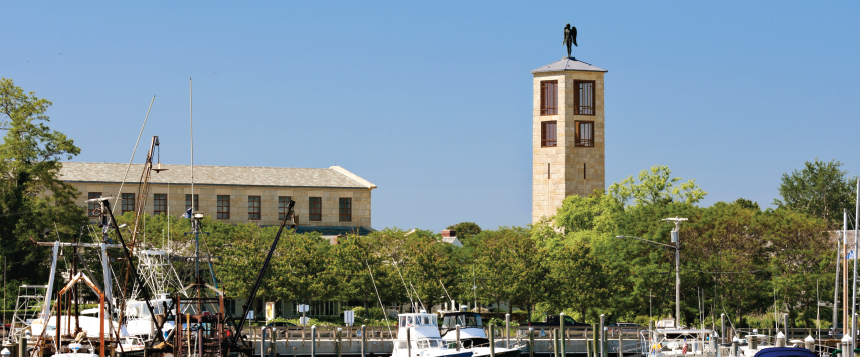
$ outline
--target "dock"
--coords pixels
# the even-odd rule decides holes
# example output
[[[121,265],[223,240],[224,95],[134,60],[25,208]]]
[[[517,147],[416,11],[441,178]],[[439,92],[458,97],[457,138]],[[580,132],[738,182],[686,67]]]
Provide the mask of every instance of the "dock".
[[[300,357],[335,356],[351,357],[362,356],[387,356],[391,354],[397,330],[394,326],[390,331],[385,327],[338,326],[298,327],[260,327],[243,329],[243,333],[254,343],[255,355],[261,356]],[[522,356],[539,357],[560,357],[562,350],[554,351],[554,346],[564,346],[564,356],[594,356],[593,347],[597,341],[591,329],[587,327],[566,327],[563,331],[563,345],[558,342],[559,328],[535,327],[531,332],[529,327],[511,327],[506,335],[504,327],[484,327],[487,336],[491,336],[489,329],[493,330],[494,345],[498,347],[520,346]],[[643,339],[645,328],[627,328],[623,330],[608,329],[606,337],[604,357],[617,357],[641,355],[647,341]],[[261,338],[265,333],[265,341]],[[554,341],[554,334],[558,337]]]

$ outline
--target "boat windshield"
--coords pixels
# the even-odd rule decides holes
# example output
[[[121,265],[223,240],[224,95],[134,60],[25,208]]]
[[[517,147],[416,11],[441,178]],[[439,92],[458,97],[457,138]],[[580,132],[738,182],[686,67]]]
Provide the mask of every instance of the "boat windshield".
[[[436,348],[443,349],[448,349],[450,344],[448,342],[441,340],[416,340],[415,346],[420,349]]]
[[[443,327],[453,329],[459,324],[462,328],[469,327],[482,327],[481,316],[474,313],[469,313],[465,314],[449,315],[444,317],[443,322]]]

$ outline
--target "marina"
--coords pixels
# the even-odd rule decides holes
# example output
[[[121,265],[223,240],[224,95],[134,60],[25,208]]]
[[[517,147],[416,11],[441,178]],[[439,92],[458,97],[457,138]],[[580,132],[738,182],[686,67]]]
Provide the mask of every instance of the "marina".
[[[685,6],[625,3],[624,12],[587,2],[546,5],[453,3],[320,5],[313,2],[199,6],[116,4],[97,9],[46,11],[25,34],[29,41],[0,59],[29,90],[2,76],[0,86],[0,257],[3,265],[0,357],[861,357],[861,185],[856,164],[821,157],[845,158],[845,128],[854,128],[853,86],[845,87],[846,54],[826,48],[846,45],[837,30],[806,36],[847,22],[837,15],[821,16],[808,4]],[[815,24],[790,37],[829,70],[812,87],[786,75],[797,71],[783,42],[750,42],[754,34],[797,31],[798,23]],[[30,87],[57,97],[59,124],[48,121],[49,99],[37,97]],[[823,139],[810,135],[814,121],[824,115],[833,131]],[[100,36],[111,33],[104,41],[75,46],[75,42]],[[135,36],[122,33],[127,21],[141,28]],[[142,125],[129,112],[139,115],[152,94]],[[62,17],[96,19],[73,25]],[[737,23],[708,22],[718,14]],[[804,8],[790,18],[782,7]],[[787,162],[787,153],[813,161]]]

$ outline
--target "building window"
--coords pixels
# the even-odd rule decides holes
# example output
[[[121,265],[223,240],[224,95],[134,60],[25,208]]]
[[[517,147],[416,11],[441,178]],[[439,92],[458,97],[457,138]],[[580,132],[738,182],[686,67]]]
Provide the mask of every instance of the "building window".
[[[154,201],[153,215],[166,214],[167,208],[167,194],[154,194]]]
[[[260,220],[261,214],[261,196],[248,196],[248,220]]]
[[[217,195],[217,219],[230,219],[230,195]]]
[[[557,147],[557,121],[548,121],[546,122],[541,122],[541,147]]]
[[[594,93],[595,81],[574,81],[575,88],[578,88],[579,95],[574,98],[577,102],[575,108],[575,114],[584,115],[595,115],[595,98]]]
[[[551,81],[540,81],[541,92],[540,95],[541,115],[554,115],[558,114],[558,82],[555,80]]]
[[[278,206],[279,220],[283,221],[286,217],[288,210],[289,203],[291,200],[291,196],[279,196],[278,199]]]
[[[192,207],[192,195],[190,194],[186,194],[185,197],[185,206],[186,210],[191,207]],[[199,211],[199,196],[198,194],[194,194],[194,206],[193,211]]]
[[[121,209],[123,214],[127,212],[134,212],[135,210],[135,198],[136,194],[132,193],[123,193],[122,196],[122,205]]]
[[[322,221],[322,197],[309,197],[309,221]]]
[[[352,198],[339,198],[339,221],[344,222],[351,222],[352,206]]]
[[[594,147],[594,122],[588,121],[575,121],[575,135],[576,139],[575,146],[580,147]]]
[[[99,215],[100,204],[97,202],[87,202],[87,213],[89,217],[98,217]],[[88,200],[100,198],[101,196],[101,192],[88,192]]]

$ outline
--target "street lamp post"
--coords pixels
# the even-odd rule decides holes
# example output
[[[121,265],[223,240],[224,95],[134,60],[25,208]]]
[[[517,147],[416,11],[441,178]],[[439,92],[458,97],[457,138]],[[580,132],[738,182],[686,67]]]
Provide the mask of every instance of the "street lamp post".
[[[667,218],[662,220],[669,222],[674,222],[675,226],[671,233],[671,240],[675,245],[664,244],[632,236],[626,236],[620,235],[615,238],[631,238],[652,244],[661,246],[668,249],[675,249],[675,261],[676,283],[676,301],[675,324],[676,329],[680,328],[680,283],[681,285],[680,276],[680,255],[679,226],[680,222],[687,221],[687,218],[673,217],[675,218]]]

